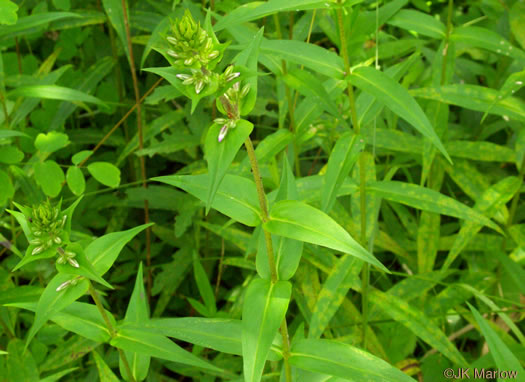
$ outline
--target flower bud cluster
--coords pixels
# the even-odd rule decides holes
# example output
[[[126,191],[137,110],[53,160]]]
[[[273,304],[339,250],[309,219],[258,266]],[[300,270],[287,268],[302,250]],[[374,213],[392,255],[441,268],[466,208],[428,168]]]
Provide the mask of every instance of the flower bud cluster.
[[[200,23],[196,23],[193,19],[190,12],[186,10],[185,14],[179,21],[172,25],[171,31],[172,35],[165,38],[172,47],[166,53],[170,56],[176,59],[173,65],[198,69],[202,67],[207,67],[210,62],[219,57],[220,53],[218,45],[205,29],[200,26]]]
[[[218,141],[221,142],[225,137],[230,129],[235,128],[237,122],[240,118],[240,104],[242,100],[250,91],[250,86],[248,83],[240,89],[240,82],[235,82],[232,87],[227,90],[220,98],[221,103],[227,114],[228,118],[218,118],[213,121],[217,124],[223,125],[218,136]],[[224,74],[226,78],[237,73],[229,74],[227,72],[234,67],[230,66],[226,70]]]
[[[30,219],[30,228],[34,237],[29,243],[36,246],[32,251],[32,255],[38,254],[50,248],[55,244],[62,244],[62,233],[67,217],[67,216],[60,213],[60,207],[56,206],[54,208],[48,200],[45,203],[33,208]]]
[[[68,244],[64,240],[63,230],[68,216],[60,212],[60,205],[53,207],[48,200],[40,205],[32,208],[31,215],[28,220],[30,224],[30,229],[33,237],[28,243],[35,246],[30,254],[35,255],[39,254],[57,245],[56,250],[58,254],[57,264],[65,264],[67,263],[76,268],[79,268],[79,263],[75,260],[76,254],[70,251],[65,250],[61,247]]]

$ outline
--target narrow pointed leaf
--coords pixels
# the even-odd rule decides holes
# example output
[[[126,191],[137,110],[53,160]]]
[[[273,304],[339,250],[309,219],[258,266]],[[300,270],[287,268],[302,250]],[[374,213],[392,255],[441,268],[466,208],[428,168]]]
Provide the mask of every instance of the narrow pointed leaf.
[[[413,97],[409,94],[407,90],[387,75],[371,67],[360,67],[353,70],[349,78],[350,82],[364,91],[373,95],[395,113],[408,122],[423,135],[428,138],[445,157],[450,161],[452,161],[438,136],[437,136],[426,115]]]
[[[216,193],[229,167],[243,143],[246,141],[253,129],[253,124],[244,120],[239,120],[234,128],[229,130],[225,138],[220,143],[218,140],[219,133],[222,128],[222,125],[213,124],[210,128],[207,135],[205,145],[205,154],[208,165],[209,178],[208,193],[206,203],[206,211],[210,209]]]
[[[137,327],[129,328],[124,326],[118,329],[117,335],[111,340],[110,344],[118,348],[128,351],[135,352],[158,358],[196,367],[217,372],[222,372],[221,369],[183,349],[165,336],[141,329]]]
[[[95,240],[86,247],[85,252],[87,258],[92,264],[97,273],[101,276],[109,270],[117,258],[123,247],[139,233],[148,227],[152,225],[152,223],[148,224],[144,224],[125,231],[110,233],[103,236]]]
[[[211,206],[215,209],[237,221],[249,226],[256,226],[261,222],[260,211],[255,183],[251,179],[227,174],[217,191]],[[203,175],[167,176],[153,178],[153,180],[158,181],[178,187],[193,195],[205,203],[208,199],[208,187],[210,180],[209,174],[201,174]]]
[[[290,363],[299,368],[315,372],[338,377],[344,380],[357,381],[382,382],[386,381],[393,382],[413,382],[412,378],[383,360],[353,346],[340,342],[322,339],[302,339],[293,345],[291,351]]]
[[[467,304],[480,328],[481,332],[488,344],[490,353],[492,356],[498,368],[503,371],[515,371],[519,377],[518,380],[521,380],[523,375],[525,375],[525,371],[520,362],[494,330],[476,309],[472,305],[467,302]]]
[[[286,200],[275,203],[270,212],[270,221],[264,224],[264,228],[270,232],[281,236],[288,237],[293,239],[323,246],[352,255],[370,263],[388,273],[388,269],[383,265],[371,254],[362,247],[336,222],[330,217],[323,212],[302,202]]]
[[[270,280],[256,279],[249,286],[244,300],[242,320],[242,342],[243,366],[245,382],[259,382],[261,378],[266,360],[267,360],[272,342],[285,316],[291,295],[291,284],[286,281],[279,281],[273,284]]]
[[[489,227],[499,232],[502,231],[496,224],[486,217],[478,212],[458,201],[433,190],[413,184],[396,181],[376,181],[367,185],[367,191],[376,194],[384,199],[404,204],[419,209],[472,221]]]
[[[321,193],[321,208],[324,212],[328,213],[332,207],[339,189],[351,170],[357,160],[359,154],[364,147],[364,141],[361,136],[347,132],[340,137],[337,141],[328,160],[327,169],[324,176],[323,189]]]
[[[375,289],[369,293],[369,300],[384,312],[384,313],[410,330],[417,336],[440,352],[454,363],[461,366],[465,366],[468,364],[455,346],[439,328],[427,317],[420,311],[414,308],[404,300],[391,294],[387,294]]]
[[[144,285],[142,263],[140,263],[134,287],[126,312],[124,319],[124,323],[143,324],[149,320],[149,314],[147,300]],[[137,381],[142,381],[147,377],[149,369],[151,357],[146,354],[141,354],[134,352],[123,350],[129,363],[133,377]],[[128,381],[129,377],[126,373],[122,358],[119,358],[119,366],[121,374]]]
[[[308,338],[319,338],[329,324],[331,319],[340,307],[347,293],[351,286],[355,285],[359,278],[359,273],[363,264],[361,260],[349,255],[344,255],[334,266],[331,272],[323,285],[322,289],[316,302],[310,322],[310,326],[308,334]]]

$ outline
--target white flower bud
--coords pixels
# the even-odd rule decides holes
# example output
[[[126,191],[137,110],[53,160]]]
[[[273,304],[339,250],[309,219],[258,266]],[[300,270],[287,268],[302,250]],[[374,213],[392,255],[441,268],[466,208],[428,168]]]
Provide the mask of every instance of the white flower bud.
[[[224,125],[221,129],[218,136],[218,142],[221,142],[224,138],[226,135],[228,131],[228,125]]]
[[[238,78],[240,76],[240,72],[236,72],[231,74],[226,77],[226,81],[229,82],[236,78]]]
[[[79,268],[79,264],[75,259],[69,258],[66,260],[70,263],[69,264],[76,268]]]
[[[168,35],[167,40],[170,44],[175,45],[178,43],[178,40],[175,38],[171,36],[169,36]]]
[[[41,253],[44,249],[44,246],[38,246],[33,249],[31,254],[34,255]]]
[[[240,95],[242,96],[240,97],[244,97],[249,93],[251,86],[250,84],[246,84],[242,89]]]
[[[188,58],[184,61],[184,64],[188,66],[193,64],[194,58],[192,57]]]
[[[179,54],[174,51],[170,49],[170,51],[169,49],[166,53],[170,56],[175,58],[179,58],[180,57]]]
[[[71,281],[69,280],[65,282],[64,282],[57,287],[56,290],[58,292],[68,287],[71,283]]]
[[[199,94],[202,90],[204,87],[204,81],[201,80],[196,83],[195,88],[196,94]]]
[[[179,79],[184,81],[185,80],[192,78],[190,75],[184,74],[176,74],[176,77]]]
[[[216,59],[214,58],[218,57],[220,52],[218,50],[214,50],[216,51],[212,51],[208,56],[208,59]]]

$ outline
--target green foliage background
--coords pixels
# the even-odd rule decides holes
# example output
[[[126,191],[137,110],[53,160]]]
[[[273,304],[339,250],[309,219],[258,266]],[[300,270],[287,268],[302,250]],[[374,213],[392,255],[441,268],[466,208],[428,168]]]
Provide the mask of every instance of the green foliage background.
[[[525,190],[525,3],[515,0],[438,1],[274,0],[266,2],[226,1],[0,0],[0,381],[260,381],[441,381],[446,368],[495,369],[518,372],[516,380],[524,381],[525,205],[522,195]],[[218,45],[209,68],[221,74],[232,64],[241,76],[225,82],[207,83],[201,93],[175,75],[193,73],[168,53],[170,29],[187,11]],[[81,266],[54,263],[58,242],[37,251],[30,208],[50,200],[66,216],[61,239]],[[223,93],[235,82],[250,86],[222,143],[216,139],[227,119]]]

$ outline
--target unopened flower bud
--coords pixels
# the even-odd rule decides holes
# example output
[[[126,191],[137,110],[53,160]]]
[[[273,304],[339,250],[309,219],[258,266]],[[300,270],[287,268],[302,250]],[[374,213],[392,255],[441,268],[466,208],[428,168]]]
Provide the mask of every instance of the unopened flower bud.
[[[222,141],[226,135],[228,131],[228,125],[224,125],[221,129],[218,136],[218,142],[222,142]]]
[[[184,61],[184,64],[188,66],[192,65],[192,64],[194,60],[194,58],[192,57],[188,58]]]
[[[44,246],[38,246],[33,249],[31,254],[34,255],[41,253],[44,249]]]
[[[58,236],[54,237],[53,241],[57,244],[58,244],[62,243],[62,239]]]
[[[71,280],[67,280],[69,281],[66,281],[59,285],[56,289],[57,293],[58,292],[65,289],[66,288],[71,284]]]
[[[240,72],[236,72],[231,74],[226,77],[226,81],[229,82],[236,78],[238,78],[240,76]]]
[[[69,264],[76,268],[79,268],[79,264],[75,259],[69,258],[66,260],[70,263]]]
[[[166,38],[169,43],[173,45],[177,45],[178,41],[177,39],[171,36],[169,36]],[[169,50],[168,53],[169,55]]]
[[[204,82],[201,80],[196,83],[195,88],[196,94],[199,94],[201,92],[204,87]]]
[[[175,58],[179,58],[180,57],[179,54],[174,51],[170,49],[170,51],[169,49],[166,53],[170,56]]]
[[[244,85],[240,93],[241,97],[244,97],[249,93],[251,86],[250,84],[245,84],[247,85]]]
[[[228,121],[227,119],[223,118],[216,118],[214,121],[215,124],[222,125],[226,124]]]
[[[208,59],[212,60],[213,59],[217,58],[219,56],[220,52],[217,50],[216,50],[212,52],[208,55]]]

